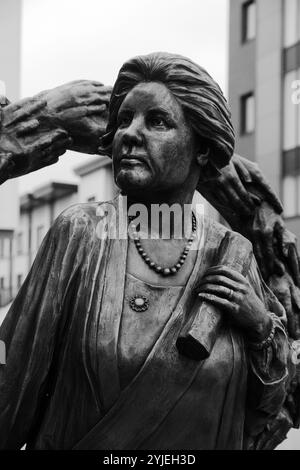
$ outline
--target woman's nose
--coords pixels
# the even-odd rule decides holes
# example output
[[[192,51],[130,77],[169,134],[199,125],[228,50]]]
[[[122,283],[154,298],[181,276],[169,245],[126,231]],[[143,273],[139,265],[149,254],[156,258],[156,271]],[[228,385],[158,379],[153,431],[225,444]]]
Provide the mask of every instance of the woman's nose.
[[[142,119],[141,119],[135,118],[137,119],[133,119],[126,129],[124,129],[123,136],[123,143],[129,145],[142,145],[143,141],[142,136],[142,130],[143,124]]]

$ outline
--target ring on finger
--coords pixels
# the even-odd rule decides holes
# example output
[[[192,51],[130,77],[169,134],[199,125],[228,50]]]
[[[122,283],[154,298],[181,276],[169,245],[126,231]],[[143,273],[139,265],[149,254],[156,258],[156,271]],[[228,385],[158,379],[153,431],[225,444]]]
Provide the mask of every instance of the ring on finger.
[[[232,300],[232,299],[234,296],[234,291],[232,289],[228,289],[228,299],[231,300]]]

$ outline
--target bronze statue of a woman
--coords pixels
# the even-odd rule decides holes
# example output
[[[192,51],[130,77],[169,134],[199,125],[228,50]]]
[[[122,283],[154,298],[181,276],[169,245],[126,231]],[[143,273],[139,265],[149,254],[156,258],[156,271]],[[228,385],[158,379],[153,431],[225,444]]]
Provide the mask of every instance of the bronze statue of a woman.
[[[281,411],[294,373],[285,326],[286,312],[262,279],[249,242],[241,235],[209,219],[201,217],[192,203],[195,190],[212,183],[232,158],[234,146],[234,134],[226,101],[219,87],[206,71],[188,59],[174,54],[155,53],[130,59],[121,68],[110,99],[107,131],[102,139],[100,151],[112,156],[115,181],[122,192],[114,201],[73,205],[59,216],[45,238],[30,272],[0,329],[0,338],[7,346],[7,364],[0,367],[0,447],[6,449],[20,448],[26,443],[28,449],[230,449],[255,448],[264,432]],[[221,320],[213,346],[206,360],[178,350],[178,338],[190,323],[197,327],[197,305],[203,301],[221,314]],[[162,239],[160,225],[154,237],[144,236],[135,226],[131,237],[127,229],[133,225],[126,215],[137,204],[146,208],[151,228],[153,205],[189,207],[183,218],[184,237],[175,238],[176,221],[170,221],[170,236]],[[237,250],[240,270],[233,266],[229,255]],[[121,227],[121,237],[112,237],[116,224]],[[107,224],[100,223],[104,213]]]

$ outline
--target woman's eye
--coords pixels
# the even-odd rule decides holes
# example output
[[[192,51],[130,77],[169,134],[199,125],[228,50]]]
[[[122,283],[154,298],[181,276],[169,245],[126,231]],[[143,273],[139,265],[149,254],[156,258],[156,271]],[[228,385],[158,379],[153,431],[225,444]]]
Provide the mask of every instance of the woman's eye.
[[[154,116],[150,118],[150,124],[156,127],[168,127],[167,124],[166,120],[162,117],[158,116]]]
[[[131,121],[131,120],[130,116],[129,116],[123,115],[125,116],[121,116],[118,120],[118,127],[125,127],[129,125]]]

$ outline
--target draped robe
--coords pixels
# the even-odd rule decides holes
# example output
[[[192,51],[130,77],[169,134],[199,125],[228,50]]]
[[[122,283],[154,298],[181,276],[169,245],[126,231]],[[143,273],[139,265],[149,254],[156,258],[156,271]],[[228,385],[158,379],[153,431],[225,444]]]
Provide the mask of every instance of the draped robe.
[[[0,448],[11,449],[21,448],[26,443],[29,449],[74,449],[88,448],[81,443],[84,436],[100,423],[97,436],[90,434],[88,449],[242,449],[244,440],[249,389],[254,390],[249,402],[250,432],[260,432],[269,417],[277,413],[285,397],[286,365],[286,336],[279,320],[277,346],[263,358],[249,356],[242,333],[224,321],[210,357],[203,361],[192,360],[178,353],[176,340],[193,301],[193,289],[212,262],[223,238],[229,233],[234,244],[243,238],[218,223],[204,218],[198,225],[199,243],[195,265],[185,286],[165,326],[137,374],[122,391],[120,387],[117,355],[120,324],[123,303],[128,241],[125,235],[127,225],[119,197],[108,203],[79,204],[68,209],[59,216],[45,238],[31,270],[0,329],[0,340],[5,342],[7,350],[6,365],[0,365]],[[255,267],[252,262],[252,282],[258,294],[265,301],[265,287],[261,285]],[[116,225],[121,226],[121,237],[113,239],[108,235],[111,228]],[[116,208],[117,220],[112,216],[111,207]],[[99,215],[99,206],[101,214],[107,213],[106,219]],[[278,364],[269,370],[267,364]]]

